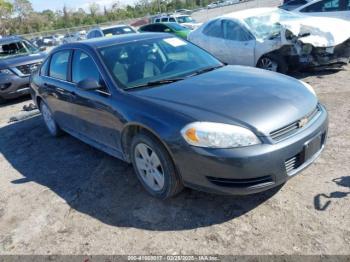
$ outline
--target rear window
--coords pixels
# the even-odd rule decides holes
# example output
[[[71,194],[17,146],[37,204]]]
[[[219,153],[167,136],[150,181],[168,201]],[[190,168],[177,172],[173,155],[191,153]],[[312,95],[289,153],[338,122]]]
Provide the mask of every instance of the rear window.
[[[215,20],[206,25],[207,26],[203,29],[203,33],[208,36],[220,38],[223,38],[223,34],[221,25],[221,21],[219,20]]]
[[[131,33],[135,33],[135,32],[131,27],[125,26],[120,26],[122,27],[118,27],[110,28],[102,30],[105,36],[112,35],[118,35]]]

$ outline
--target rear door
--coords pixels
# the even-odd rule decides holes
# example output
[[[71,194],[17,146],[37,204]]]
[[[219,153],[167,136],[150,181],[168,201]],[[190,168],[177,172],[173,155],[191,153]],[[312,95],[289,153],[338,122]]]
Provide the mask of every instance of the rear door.
[[[230,64],[234,64],[251,66],[255,66],[254,50],[255,48],[255,40],[253,36],[243,27],[237,22],[227,19],[223,19],[222,24],[223,36],[225,40],[225,47],[223,51],[225,59],[227,59],[223,61]]]
[[[61,127],[66,128],[70,128],[70,124],[72,120],[72,116],[70,110],[70,105],[75,98],[74,90],[74,86],[68,81],[69,73],[69,63],[71,55],[71,50],[62,50],[52,54],[50,58],[47,73],[48,74],[42,77],[43,81],[41,89],[46,101],[53,114],[55,119]]]
[[[202,29],[202,33],[198,36],[191,38],[191,41],[203,48],[212,54],[220,60],[224,62],[228,61],[226,56],[227,54],[225,50],[226,46],[225,41],[223,34],[221,19],[216,19],[209,23]]]

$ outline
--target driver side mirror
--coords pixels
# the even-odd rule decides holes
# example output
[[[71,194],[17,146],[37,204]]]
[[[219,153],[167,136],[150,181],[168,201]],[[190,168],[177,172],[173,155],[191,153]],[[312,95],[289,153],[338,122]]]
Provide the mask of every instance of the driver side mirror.
[[[88,91],[97,90],[103,88],[103,87],[100,82],[93,78],[87,78],[77,83],[77,87],[82,90]]]

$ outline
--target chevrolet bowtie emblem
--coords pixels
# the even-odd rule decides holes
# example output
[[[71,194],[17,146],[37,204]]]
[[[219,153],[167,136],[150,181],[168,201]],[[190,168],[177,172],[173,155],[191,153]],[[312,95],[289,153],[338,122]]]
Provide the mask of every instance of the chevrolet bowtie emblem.
[[[305,118],[301,119],[298,123],[299,128],[301,128],[305,126],[308,122],[308,118]]]

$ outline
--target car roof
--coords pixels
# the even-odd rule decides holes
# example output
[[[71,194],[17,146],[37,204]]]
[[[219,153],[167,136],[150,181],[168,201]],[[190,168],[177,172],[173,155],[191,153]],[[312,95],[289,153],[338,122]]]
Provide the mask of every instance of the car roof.
[[[56,50],[64,49],[68,47],[69,48],[88,47],[95,49],[116,44],[122,44],[130,42],[134,42],[146,40],[155,38],[168,37],[169,37],[169,34],[163,33],[132,33],[128,34],[120,35],[115,36],[107,37],[94,38],[77,42],[70,43],[64,44],[58,47],[57,48]]]
[[[15,41],[20,41],[24,39],[18,36],[6,36],[1,38],[0,39],[0,44],[2,44]]]
[[[120,24],[116,25],[108,26],[98,27],[102,30],[114,28],[127,27],[131,27],[128,25],[123,24]]]
[[[278,10],[278,8],[251,8],[253,9],[248,9],[240,11],[234,12],[221,16],[221,17],[230,18],[240,19],[244,19],[248,17],[257,16],[273,11]]]

